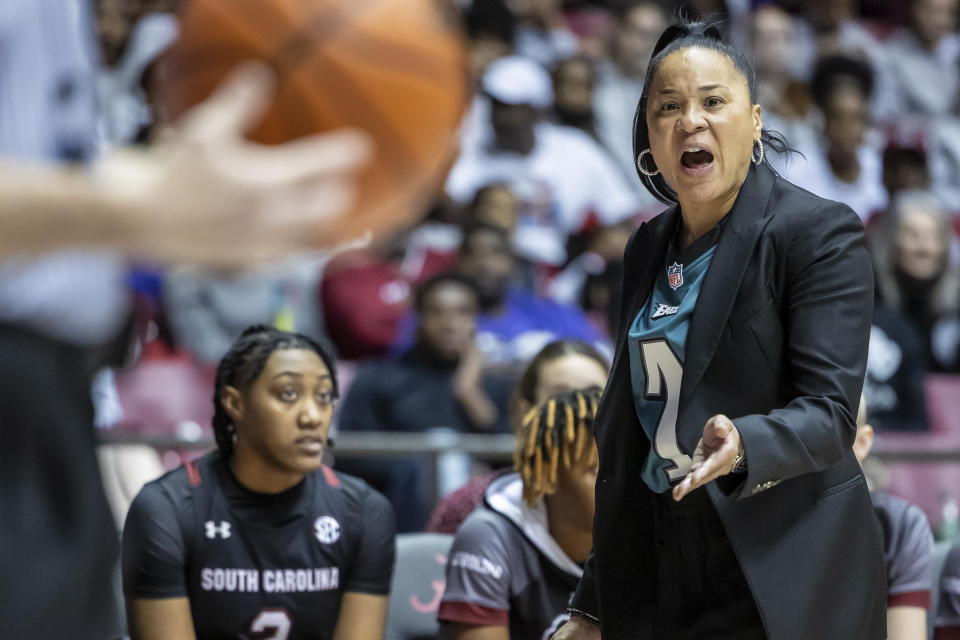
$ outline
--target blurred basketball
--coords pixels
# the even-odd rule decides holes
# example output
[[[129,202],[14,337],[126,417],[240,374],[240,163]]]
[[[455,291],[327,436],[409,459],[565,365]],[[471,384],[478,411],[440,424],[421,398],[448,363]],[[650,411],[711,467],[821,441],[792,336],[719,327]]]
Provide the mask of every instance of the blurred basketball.
[[[155,94],[167,117],[174,118],[209,95],[231,69],[249,58],[266,61],[277,74],[277,92],[271,109],[249,137],[261,143],[278,144],[309,134],[350,126],[362,128],[374,138],[375,158],[360,176],[358,201],[351,212],[319,228],[318,243],[326,245],[362,235],[365,229],[388,230],[411,220],[435,193],[455,151],[455,134],[469,99],[468,58],[453,7],[438,0],[186,0],[181,9],[181,35],[163,57]]]

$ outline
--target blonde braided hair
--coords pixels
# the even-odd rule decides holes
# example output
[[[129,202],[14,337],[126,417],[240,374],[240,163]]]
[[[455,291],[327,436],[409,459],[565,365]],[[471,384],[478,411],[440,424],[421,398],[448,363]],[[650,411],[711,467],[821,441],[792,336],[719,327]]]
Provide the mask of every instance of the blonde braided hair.
[[[567,392],[552,396],[526,413],[517,433],[517,442],[514,454],[514,469],[520,472],[523,482],[523,498],[531,506],[542,496],[556,492],[558,471],[562,463],[564,469],[569,470],[587,454],[589,464],[596,464],[596,448],[591,445],[593,437],[593,423],[601,395],[599,386]]]

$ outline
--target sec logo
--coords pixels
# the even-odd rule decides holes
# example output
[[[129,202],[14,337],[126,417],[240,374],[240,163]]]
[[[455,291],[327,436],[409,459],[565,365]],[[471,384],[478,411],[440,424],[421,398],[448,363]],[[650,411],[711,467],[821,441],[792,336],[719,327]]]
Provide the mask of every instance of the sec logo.
[[[316,519],[314,526],[315,535],[319,542],[326,544],[331,544],[335,542],[339,539],[341,532],[341,527],[338,521],[330,515],[325,515]]]

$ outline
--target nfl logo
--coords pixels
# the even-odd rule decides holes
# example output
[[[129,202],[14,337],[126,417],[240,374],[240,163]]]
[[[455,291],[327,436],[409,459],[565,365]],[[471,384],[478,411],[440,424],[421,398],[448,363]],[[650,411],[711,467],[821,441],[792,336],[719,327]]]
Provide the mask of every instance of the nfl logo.
[[[668,284],[674,291],[683,284],[682,265],[675,262],[673,265],[668,266],[667,270],[668,280]]]

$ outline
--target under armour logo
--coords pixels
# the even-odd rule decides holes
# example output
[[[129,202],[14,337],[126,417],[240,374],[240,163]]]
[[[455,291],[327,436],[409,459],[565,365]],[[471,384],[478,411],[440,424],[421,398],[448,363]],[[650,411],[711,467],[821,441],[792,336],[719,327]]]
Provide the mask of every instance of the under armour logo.
[[[218,526],[214,521],[207,521],[205,524],[205,534],[208,539],[215,539],[218,535],[223,539],[231,538],[231,526],[229,522],[223,521],[222,520]]]

